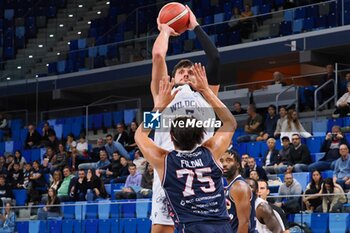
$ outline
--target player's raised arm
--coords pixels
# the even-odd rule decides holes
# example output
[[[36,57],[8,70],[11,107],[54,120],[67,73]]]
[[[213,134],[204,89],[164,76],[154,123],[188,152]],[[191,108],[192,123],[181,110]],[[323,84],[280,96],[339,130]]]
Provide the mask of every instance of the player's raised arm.
[[[205,68],[199,64],[195,64],[193,67],[194,76],[194,80],[189,82],[189,83],[196,91],[200,92],[205,99],[213,108],[218,117],[222,122],[222,126],[218,130],[213,137],[204,142],[203,145],[204,146],[211,150],[215,160],[219,161],[221,156],[226,150],[229,146],[231,142],[232,137],[237,127],[237,123],[234,117],[224,104],[222,103],[209,87],[208,82],[206,76]]]
[[[162,77],[166,77],[168,74],[168,72],[165,59],[168,48],[169,40],[170,36],[174,36],[179,35],[172,28],[165,24],[160,24],[158,19],[157,18],[158,28],[160,32],[155,41],[152,52],[152,73],[151,88],[151,92],[153,97],[153,101],[155,99],[159,92],[159,84]]]
[[[219,90],[220,84],[220,55],[218,50],[204,30],[201,27],[198,23],[196,17],[188,6],[186,6],[190,14],[188,30],[193,30],[201,45],[206,55],[208,61],[206,67],[208,82],[210,89],[215,93],[213,94],[217,95]]]

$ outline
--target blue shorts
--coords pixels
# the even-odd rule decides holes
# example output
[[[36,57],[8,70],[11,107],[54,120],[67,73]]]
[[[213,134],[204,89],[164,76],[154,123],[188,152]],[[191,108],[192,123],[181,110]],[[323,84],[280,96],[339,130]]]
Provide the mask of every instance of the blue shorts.
[[[229,222],[230,221],[224,221],[220,220],[218,221],[196,222],[195,223],[181,224],[177,227],[178,233],[233,233],[233,230]]]

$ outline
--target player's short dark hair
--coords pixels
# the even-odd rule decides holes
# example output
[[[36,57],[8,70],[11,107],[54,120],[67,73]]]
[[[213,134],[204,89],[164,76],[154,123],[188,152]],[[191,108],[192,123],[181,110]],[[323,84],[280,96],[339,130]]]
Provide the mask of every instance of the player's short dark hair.
[[[129,162],[128,164],[128,168],[132,167],[136,167],[136,166],[133,162]]]
[[[111,134],[107,134],[106,137],[106,138],[111,137],[113,136]]]
[[[267,107],[269,108],[273,108],[276,112],[276,106],[272,104],[271,104]]]
[[[225,152],[229,154],[230,154],[239,165],[239,173],[242,174],[243,170],[242,171],[241,158],[238,152],[232,149],[229,149]]]
[[[182,59],[184,60],[180,60],[174,67],[172,71],[172,77],[175,77],[176,71],[181,68],[185,67],[186,68],[191,67],[193,66],[193,62],[187,59]]]
[[[204,127],[183,127],[179,126],[182,121],[186,126],[186,122],[194,120],[197,121],[194,117],[188,116],[180,116],[182,117],[177,117],[174,121],[171,127],[170,134],[175,147],[176,147],[181,150],[192,150],[197,144],[201,144],[204,137],[205,130]]]

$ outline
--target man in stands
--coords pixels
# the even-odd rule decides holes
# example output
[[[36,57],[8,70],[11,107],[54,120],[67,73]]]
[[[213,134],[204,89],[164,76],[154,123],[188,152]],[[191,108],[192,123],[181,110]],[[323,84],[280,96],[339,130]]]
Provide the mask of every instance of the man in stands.
[[[278,161],[276,165],[274,166],[274,170],[276,174],[283,173],[287,170],[288,165],[288,161],[290,150],[292,147],[291,143],[290,145],[290,140],[288,136],[284,136],[281,140],[282,140],[282,147],[279,152],[278,157]]]
[[[98,138],[96,142],[96,147],[93,148],[91,153],[90,154],[90,161],[92,162],[96,162],[100,159],[99,155],[101,150],[105,150],[104,143],[103,145],[103,140],[102,138]]]
[[[279,151],[275,149],[276,144],[276,140],[273,138],[269,138],[267,141],[268,150],[264,156],[264,163],[263,161],[264,167],[263,165],[264,170],[268,173],[273,173],[275,172],[275,168],[278,164],[279,160]]]
[[[311,156],[307,146],[306,145],[301,143],[301,139],[299,134],[293,134],[292,137],[292,146],[289,153],[287,171],[292,172],[301,172],[308,171],[308,166],[311,162]]]
[[[321,171],[326,170],[334,169],[334,164],[336,160],[340,157],[340,145],[344,144],[349,145],[346,139],[343,135],[339,126],[333,126],[332,128],[332,132],[327,133],[326,137],[323,143],[321,151],[326,153],[325,154],[320,160],[313,163],[309,165],[309,171],[311,172],[315,170]]]
[[[299,182],[293,178],[293,174],[290,172],[286,172],[284,175],[284,183],[279,187],[278,196],[288,196],[286,197],[281,197],[277,198],[275,205],[278,207],[282,208],[287,214],[291,213],[295,213],[299,212],[301,208],[300,203],[300,196],[295,196],[297,195],[301,195],[302,193],[302,188]]]
[[[244,127],[244,130],[246,134],[238,137],[237,140],[238,143],[243,142],[256,141],[257,138],[263,130],[263,119],[261,115],[257,113],[256,112],[256,108],[254,104],[250,104],[248,107],[247,111],[248,115],[248,118]]]
[[[336,159],[333,179],[334,183],[337,183],[341,185],[344,190],[349,190],[350,188],[350,162],[349,149],[347,145],[346,144],[342,144],[341,146],[340,144],[339,152],[341,157],[337,160]]]
[[[116,151],[122,156],[123,156],[128,159],[129,159],[129,155],[128,153],[123,146],[123,145],[118,142],[113,141],[113,138],[111,134],[108,134],[106,137],[106,141],[107,143],[105,145],[105,149],[107,153],[109,159],[111,160],[113,156],[113,152]]]
[[[141,186],[142,174],[139,173],[136,168],[136,165],[132,163],[131,162],[128,166],[129,173],[130,173],[127,178],[125,183],[125,187],[122,190],[122,191],[116,193],[116,199],[135,199],[136,197],[136,193],[140,191],[141,190]]]
[[[71,198],[69,195],[73,189],[71,188],[75,186],[76,179],[74,175],[71,172],[70,168],[67,165],[63,170],[64,179],[57,191],[57,196],[60,200],[61,202],[65,201],[69,201]]]
[[[117,132],[114,137],[114,141],[119,143],[124,146],[127,144],[128,140],[128,133],[127,133],[125,128],[125,124],[121,122],[122,123],[118,123],[116,127]]]
[[[251,171],[257,171],[259,178],[264,180],[268,180],[265,170],[260,166],[257,166],[255,159],[256,158],[250,157],[248,159],[248,168],[245,169],[245,177],[248,178],[250,174]]]
[[[25,142],[25,149],[30,149],[38,147],[40,145],[40,141],[41,137],[37,130],[36,129],[34,124],[29,124],[28,127],[28,131]]]
[[[246,110],[241,107],[241,103],[239,102],[235,102],[233,106],[233,111],[231,113],[234,115],[246,114],[247,112]]]
[[[105,150],[101,150],[100,153],[100,159],[98,162],[94,163],[86,163],[80,164],[78,168],[79,170],[83,169],[84,170],[93,169],[97,169],[98,172],[102,174],[105,174],[106,170],[110,164],[110,162],[108,159],[107,154]]]

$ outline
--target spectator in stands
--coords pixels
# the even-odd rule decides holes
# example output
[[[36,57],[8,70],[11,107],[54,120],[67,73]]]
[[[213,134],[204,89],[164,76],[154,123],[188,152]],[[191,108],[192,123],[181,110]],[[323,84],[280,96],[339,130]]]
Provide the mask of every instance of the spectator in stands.
[[[59,152],[55,154],[57,155],[54,155],[51,168],[51,172],[53,172],[57,170],[63,170],[64,167],[67,166],[67,152],[66,154],[65,149],[62,143],[60,143],[58,147]]]
[[[249,178],[253,180],[258,181],[260,178],[257,171],[255,170],[251,170],[249,173]]]
[[[42,170],[38,161],[34,161],[33,164],[33,171],[31,174],[29,178],[31,182],[31,188],[29,192],[30,200],[32,202],[35,204],[37,204],[41,201],[42,195],[43,194],[47,193],[47,187],[45,179],[43,170]]]
[[[114,137],[114,141],[118,142],[122,145],[125,146],[127,144],[128,140],[128,134],[126,130],[125,124],[121,122],[116,125],[116,130],[117,132]]]
[[[110,134],[109,133],[106,137],[107,144],[106,142],[105,147],[105,148],[107,152],[108,156],[108,157],[111,161],[113,154],[113,152],[116,151],[122,156],[123,156],[128,159],[129,159],[129,156],[127,152],[123,146],[120,143],[113,141],[112,135]]]
[[[284,121],[282,125],[281,132],[281,136],[279,137],[283,138],[284,136],[288,136],[292,142],[292,135],[294,134],[298,134],[305,138],[308,138],[313,136],[305,130],[298,118],[298,115],[295,109],[288,111],[288,115],[287,120]]]
[[[96,147],[93,148],[92,151],[90,155],[90,162],[97,162],[100,158],[100,152],[101,150],[105,150],[104,143],[103,145],[103,140],[102,138],[98,138],[96,142]]]
[[[19,188],[23,188],[29,190],[31,189],[31,185],[32,183],[30,179],[30,177],[33,172],[32,167],[30,163],[26,163],[28,164],[25,164],[25,169],[23,175],[23,183],[20,183],[16,186]]]
[[[11,209],[11,203],[9,202],[7,202],[5,208],[5,212],[4,214],[0,214],[0,220],[2,223],[0,227],[0,232],[3,233],[10,233],[15,232],[16,220],[16,214]]]
[[[0,198],[2,202],[3,203],[10,202],[12,200],[13,196],[12,190],[10,186],[5,182],[5,177],[2,175],[0,175]]]
[[[259,141],[266,140],[269,138],[274,137],[274,133],[276,129],[277,123],[279,117],[276,114],[276,107],[273,105],[269,105],[268,108],[268,114],[265,120],[265,131],[260,134],[258,138],[255,140]]]
[[[136,149],[137,147],[137,145],[134,138],[135,134],[136,131],[138,127],[138,123],[136,121],[132,121],[130,125],[130,129],[128,137],[127,145],[125,147],[126,150],[130,152]]]
[[[8,122],[6,118],[3,114],[0,113],[0,130],[4,130],[7,129],[8,125]]]
[[[74,136],[71,134],[70,133],[67,137],[66,143],[66,147],[65,149],[69,156],[70,155],[71,155],[73,151],[75,151],[77,144],[75,140],[74,141]]]
[[[85,139],[85,135],[81,135],[79,139],[79,142],[77,143],[76,150],[73,151],[72,156],[72,168],[75,169],[75,167],[78,167],[80,163],[85,162],[89,160],[88,149],[88,144]]]
[[[253,13],[251,10],[251,5],[249,4],[245,4],[244,10],[241,14],[239,26],[240,26],[240,30],[241,36],[242,38],[247,39],[252,31],[253,31],[253,28],[255,20],[252,18],[253,14]]]
[[[114,181],[114,183],[125,183],[126,180],[128,175],[130,174],[129,172],[128,165],[128,161],[125,157],[121,156],[120,159],[120,163],[121,165],[118,176]]]
[[[233,105],[233,111],[231,113],[234,115],[246,114],[247,112],[246,110],[241,107],[241,103],[239,102],[235,102]]]
[[[94,163],[83,163],[78,166],[79,170],[81,169],[85,170],[90,169],[99,170],[97,171],[104,174],[106,170],[109,166],[110,165],[110,161],[108,160],[106,151],[105,150],[101,150],[100,153],[100,159],[98,162]]]
[[[301,139],[299,134],[293,134],[292,137],[292,146],[290,149],[288,160],[288,164],[287,171],[292,172],[301,172],[308,171],[308,166],[311,162],[311,155],[306,145],[301,143]]]
[[[5,162],[6,162],[5,159],[5,157],[4,156],[0,156],[0,175],[5,175],[6,177],[8,172],[7,170]]]
[[[321,175],[320,171],[316,170],[315,169],[312,173],[312,178],[310,183],[308,184],[304,193],[303,202],[306,208],[306,211],[312,213],[316,208],[322,204],[322,198],[317,195],[313,195],[320,193],[323,183],[322,175]]]
[[[47,159],[50,165],[51,168],[51,165],[55,156],[55,151],[52,149],[54,148],[48,147],[46,148],[46,152],[43,156],[44,161],[46,159]]]
[[[103,199],[107,198],[108,195],[105,189],[103,181],[97,176],[93,173],[92,169],[88,169],[86,177],[86,190],[87,188],[86,200],[89,201],[95,200],[98,198],[103,198]]]
[[[290,143],[289,137],[286,136],[282,138],[282,147],[279,152],[278,157],[278,163],[274,166],[274,170],[276,174],[283,173],[287,170],[288,164],[288,160],[290,151],[293,146]]]
[[[14,161],[15,163],[19,163],[21,171],[22,170],[24,169],[24,165],[27,163],[25,158],[23,157],[21,152],[20,150],[16,150],[15,153]]]
[[[340,145],[344,144],[349,145],[349,144],[346,139],[343,135],[340,127],[336,125],[332,127],[332,132],[327,133],[326,137],[323,143],[321,151],[326,153],[325,154],[320,160],[313,163],[309,165],[309,171],[318,170],[320,171],[334,169],[334,165],[336,160],[340,157],[339,151]]]
[[[335,194],[333,195],[326,195],[322,196],[322,211],[325,213],[331,212],[332,213],[338,213],[342,211],[343,204],[346,202],[346,198],[343,190],[340,185],[335,184],[331,178],[326,178],[323,185],[322,190],[322,194]]]
[[[55,132],[50,132],[48,136],[48,141],[46,145],[49,147],[53,148],[53,149],[56,153],[58,150],[59,143],[60,143],[56,136]]]
[[[39,208],[38,211],[38,219],[41,220],[45,220],[49,217],[57,217],[61,215],[60,206],[60,201],[58,197],[57,196],[57,191],[53,188],[49,188],[48,193],[48,198],[46,204],[43,208]]]
[[[233,6],[231,14],[232,13],[229,23],[228,21],[229,30],[227,31],[231,32],[237,30],[238,30],[239,20],[239,19],[241,16],[241,12],[239,8],[235,7],[234,8]]]
[[[113,153],[113,158],[111,162],[106,170],[105,174],[105,178],[103,179],[104,183],[110,183],[112,179],[113,180],[119,176],[120,169],[122,165],[121,166],[120,160],[120,156],[117,151]]]
[[[18,188],[17,187],[17,184],[22,184],[23,182],[24,177],[23,176],[23,170],[20,169],[20,165],[18,163],[14,163],[13,167],[9,172],[7,179],[9,181],[7,181],[10,187],[14,189]]]
[[[287,83],[283,82],[283,74],[281,72],[277,71],[273,73],[273,83],[272,81],[271,85],[281,84],[282,86],[286,86],[286,84]]]
[[[41,137],[37,130],[36,129],[34,124],[29,124],[28,127],[28,132],[25,141],[25,148],[28,149],[36,148],[36,147],[40,146],[40,141]]]
[[[78,173],[78,179],[73,187],[71,191],[71,197],[72,197],[74,201],[85,201],[86,199],[87,186],[87,182],[86,175],[84,170],[79,170]]]
[[[54,171],[53,175],[53,179],[51,185],[50,183],[50,188],[55,189],[57,191],[60,187],[63,181],[62,180],[62,172],[59,170],[55,170],[57,171]]]
[[[333,114],[332,117],[335,118],[343,117],[347,116],[350,112],[350,82],[348,82],[346,86],[347,86],[347,92],[344,94],[342,96],[336,103],[336,109]]]
[[[239,143],[243,142],[256,141],[257,138],[263,130],[262,127],[263,126],[262,123],[263,122],[262,118],[260,114],[256,113],[256,109],[255,105],[251,104],[248,107],[247,111],[248,115],[248,118],[244,127],[244,128],[246,135],[239,136],[237,139],[238,144]]]
[[[339,152],[341,157],[336,160],[335,164],[333,180],[334,182],[339,184],[346,190],[350,189],[350,162],[349,149],[347,145],[346,144],[342,144],[341,146],[340,144]]]
[[[8,173],[11,169],[12,171],[13,164],[15,163],[14,159],[14,155],[10,154],[9,154],[6,159],[6,165],[5,165],[7,169]]]
[[[43,142],[45,146],[47,142],[48,144],[49,139],[49,135],[50,135],[54,134],[55,136],[55,132],[54,129],[51,128],[48,122],[45,122],[43,127],[42,130],[42,136],[41,138],[42,144]]]
[[[140,191],[141,189],[141,183],[142,175],[137,171],[136,166],[135,164],[131,163],[128,166],[129,173],[130,173],[127,178],[125,183],[125,187],[122,190],[122,191],[116,193],[116,199],[135,199],[136,197],[136,193]]]
[[[276,138],[280,138],[282,129],[282,125],[283,123],[287,118],[287,111],[286,107],[282,106],[281,106],[279,110],[279,119],[277,121],[276,128],[274,133],[274,137]]]
[[[246,178],[250,176],[250,172],[253,170],[257,171],[259,178],[259,179],[268,180],[265,170],[261,167],[256,164],[255,158],[251,157],[249,157],[248,160],[248,168],[245,169],[245,176]]]
[[[290,172],[286,172],[284,175],[284,183],[279,187],[278,196],[288,196],[286,197],[281,198],[281,197],[277,198],[275,205],[283,209],[286,213],[286,214],[297,213],[299,212],[301,208],[300,203],[300,197],[294,195],[298,195],[302,194],[302,188],[299,182],[293,178],[293,174]]]
[[[147,161],[146,160],[143,156],[140,150],[136,150],[135,153],[134,159],[133,162],[136,166],[137,170],[140,174],[143,174],[146,168]]]
[[[280,151],[276,150],[276,140],[273,138],[269,138],[267,141],[268,150],[264,156],[263,155],[264,161],[263,160],[264,167],[263,165],[264,170],[268,173],[275,173],[275,168],[278,164],[279,160],[279,152]]]
[[[248,164],[248,160],[249,156],[248,154],[243,154],[241,158],[241,166],[244,171],[249,168]]]
[[[152,165],[148,163],[147,162],[145,171],[142,175],[141,184],[141,189],[138,193],[137,191],[137,198],[151,198],[152,196],[152,188],[154,176],[154,169]]]
[[[69,195],[73,186],[75,185],[76,179],[72,173],[71,175],[71,171],[69,167],[67,165],[63,170],[64,179],[57,191],[57,195],[61,202],[68,201],[71,199]]]

